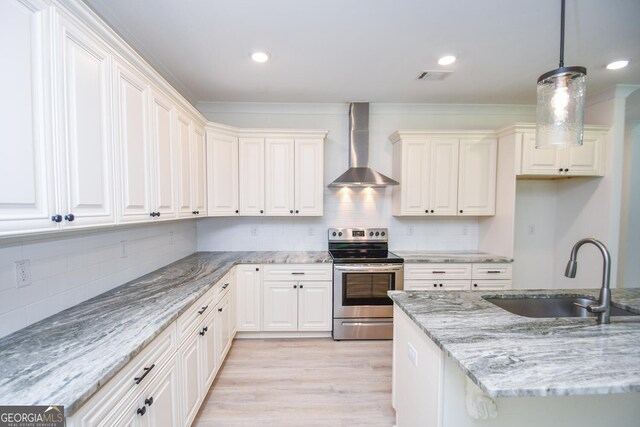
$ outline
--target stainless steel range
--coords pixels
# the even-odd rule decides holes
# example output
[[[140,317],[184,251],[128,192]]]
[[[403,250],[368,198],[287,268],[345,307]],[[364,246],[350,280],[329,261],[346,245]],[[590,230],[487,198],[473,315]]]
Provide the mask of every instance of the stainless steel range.
[[[393,339],[393,304],[386,291],[403,289],[403,259],[388,251],[388,230],[384,228],[350,228],[348,229],[329,229],[329,251],[333,259],[334,268],[333,279],[334,292],[333,319],[333,336],[334,340],[351,339]]]

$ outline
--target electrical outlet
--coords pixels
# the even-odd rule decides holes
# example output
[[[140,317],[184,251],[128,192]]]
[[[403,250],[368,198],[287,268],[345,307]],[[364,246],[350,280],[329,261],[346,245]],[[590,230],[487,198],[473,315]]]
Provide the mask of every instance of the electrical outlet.
[[[528,227],[528,234],[533,236],[534,235],[536,234],[536,226],[534,224],[530,224]]]
[[[173,245],[174,243],[174,232],[172,231],[170,231],[170,245]]]
[[[463,236],[467,236],[469,233],[469,229],[468,225],[463,225],[462,232],[462,234]]]
[[[309,227],[307,231],[307,235],[310,236],[314,236],[315,234],[315,229],[313,227]]]
[[[120,242],[121,244],[121,258],[126,258],[127,256],[127,249],[126,245],[127,241],[125,240],[124,240]]]
[[[15,261],[16,277],[16,287],[18,288],[27,286],[32,283],[31,276],[30,261],[28,260]]]
[[[411,236],[414,235],[414,227],[410,226],[408,227],[407,228],[407,235]]]
[[[415,367],[418,367],[418,355],[416,350],[411,343],[407,343],[407,356],[408,358]]]
[[[251,236],[257,236],[258,234],[258,228],[256,227],[252,227],[251,230]]]

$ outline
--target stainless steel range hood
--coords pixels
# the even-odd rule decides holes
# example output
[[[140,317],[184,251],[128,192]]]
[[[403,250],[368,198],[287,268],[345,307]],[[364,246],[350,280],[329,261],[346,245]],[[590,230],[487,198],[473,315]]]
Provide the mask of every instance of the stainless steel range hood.
[[[372,169],[368,166],[369,156],[369,103],[351,103],[349,110],[350,119],[349,136],[349,169],[332,182],[328,187],[381,187],[391,185],[398,185],[398,182]]]

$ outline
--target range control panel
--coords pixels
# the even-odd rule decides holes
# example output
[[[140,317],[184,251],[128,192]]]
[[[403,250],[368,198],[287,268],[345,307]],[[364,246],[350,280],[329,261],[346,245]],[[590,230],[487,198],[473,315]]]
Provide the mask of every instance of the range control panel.
[[[375,241],[384,242],[388,241],[388,228],[330,228],[328,231],[328,237],[329,241]]]

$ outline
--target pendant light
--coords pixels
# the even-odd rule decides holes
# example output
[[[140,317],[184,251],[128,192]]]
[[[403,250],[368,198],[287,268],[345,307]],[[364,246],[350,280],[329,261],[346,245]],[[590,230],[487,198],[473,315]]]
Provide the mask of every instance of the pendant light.
[[[536,137],[536,148],[557,148],[582,145],[583,139],[584,109],[586,77],[586,68],[581,66],[564,67],[564,38],[565,16],[565,0],[561,0],[561,27],[559,68],[553,70],[543,74],[537,80]]]

